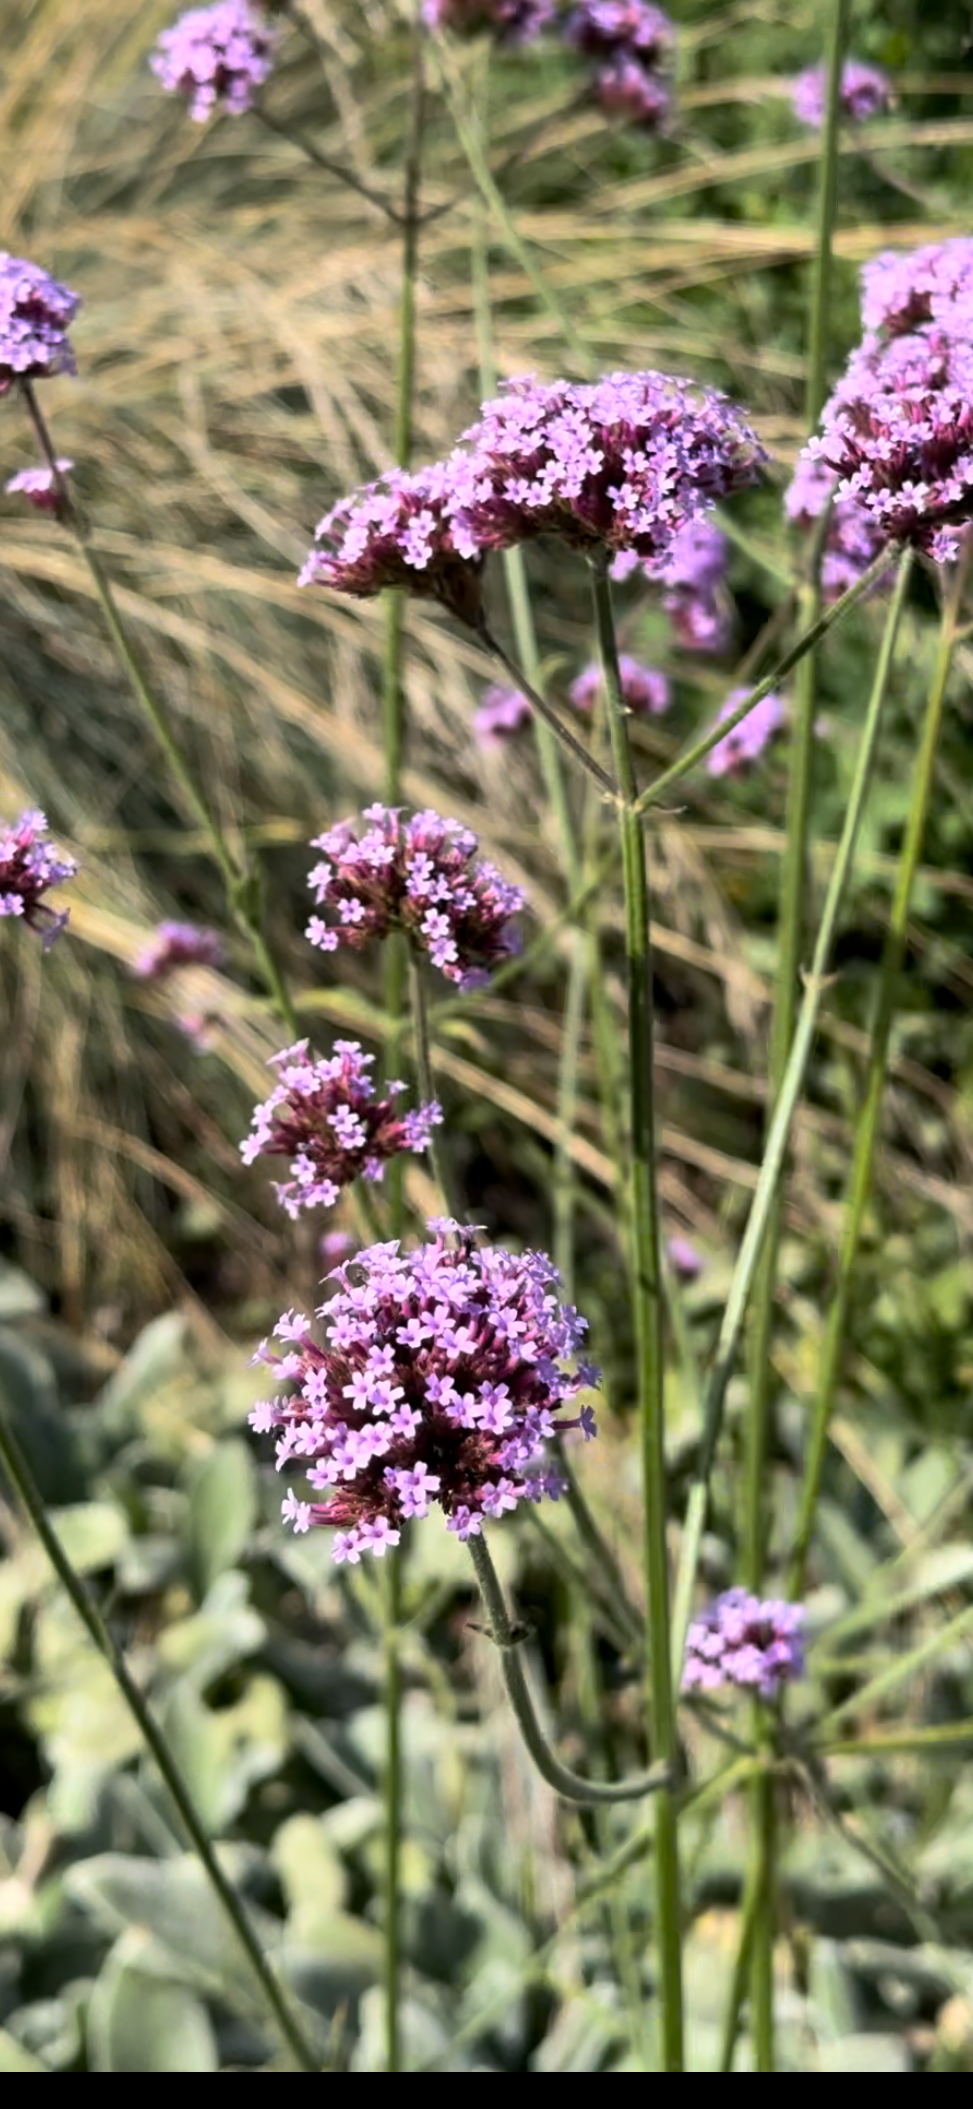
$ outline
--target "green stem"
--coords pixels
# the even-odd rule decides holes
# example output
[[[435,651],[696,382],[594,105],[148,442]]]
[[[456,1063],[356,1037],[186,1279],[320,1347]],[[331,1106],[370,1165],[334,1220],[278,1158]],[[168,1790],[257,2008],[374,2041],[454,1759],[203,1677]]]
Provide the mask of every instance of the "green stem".
[[[409,988],[418,1094],[421,1100],[427,1104],[436,1099],[427,1008],[421,962],[415,951],[409,950]],[[445,1215],[458,1222],[463,1220],[463,1214],[452,1192],[452,1183],[434,1129],[428,1146],[434,1177],[441,1194]]]
[[[847,40],[851,0],[834,0],[827,57],[827,82],[821,152],[817,231],[811,290],[805,400],[806,426],[809,434],[816,428],[825,397],[830,308],[830,285],[834,229],[837,210],[841,74]]]
[[[725,2011],[719,2068],[721,2074],[731,2074],[738,2034],[740,2013],[750,1969],[755,1919],[759,1904],[761,1868],[754,1856],[750,1863],[741,1909],[739,1937]]]
[[[254,113],[266,129],[295,147],[316,167],[333,176],[378,210],[394,225],[402,224],[402,215],[394,205],[344,165],[323,154],[304,134],[291,124],[286,125],[275,118],[260,104],[254,104]]]
[[[505,1686],[523,1741],[539,1773],[561,1798],[573,1803],[593,1806],[636,1800],[661,1791],[673,1778],[673,1767],[665,1761],[653,1765],[649,1771],[632,1779],[609,1783],[585,1780],[562,1765],[548,1745],[538,1723],[519,1653],[523,1633],[512,1625],[501,1585],[483,1534],[470,1536],[468,1542],[492,1638],[499,1651]]]
[[[678,1746],[671,1663],[664,1429],[663,1312],[654,1128],[652,969],[644,835],[634,809],[636,787],[619,666],[607,563],[603,557],[592,566],[595,616],[607,700],[613,759],[621,797],[618,811],[624,885],[629,1017],[628,1067],[630,1118],[629,1214],[632,1280],[645,1510],[645,1566],[648,1604],[649,1690],[653,1743],[664,1763],[674,1768]],[[661,1793],[656,1814],[656,1933],[659,1965],[663,2067],[669,2072],[683,2070],[680,1896],[675,1803],[671,1792]]]
[[[568,1301],[574,1300],[574,1175],[570,1146],[577,1115],[579,1057],[584,1020],[587,979],[587,953],[580,932],[573,943],[562,1019],[557,1091],[558,1137],[554,1155],[552,1205],[553,1221],[553,1257]]]
[[[174,1757],[114,1639],[83,1582],[75,1570],[47,1516],[39,1489],[4,1413],[0,1407],[0,1460],[70,1601],[111,1674],[136,1723],[184,1825],[188,1837],[252,1971],[261,1995],[285,2045],[302,2071],[319,2072],[322,2066],[275,1978],[248,1921],[243,1906],[224,1873]]]
[[[793,1597],[801,1594],[821,1482],[828,1435],[840,1374],[855,1265],[871,1185],[885,1083],[894,1004],[907,942],[909,909],[934,781],[935,763],[966,570],[960,565],[943,612],[939,642],[927,704],[905,837],[902,845],[889,926],[883,951],[866,1076],[864,1105],[856,1121],[855,1151],[839,1246],[837,1285],[829,1312],[820,1358],[813,1420],[810,1432],[788,1589]]]
[[[696,1479],[691,1489],[675,1597],[687,1616],[694,1588],[710,1478],[720,1432],[726,1390],[734,1364],[749,1297],[785,1155],[791,1121],[799,1099],[813,1041],[821,999],[827,985],[827,968],[866,798],[892,662],[895,642],[911,570],[911,550],[900,552],[899,569],[885,627],[841,838],[833,864],[810,972],[805,978],[803,998],[794,1037],[776,1103],[758,1181],[732,1280],[704,1398],[703,1429]]]
[[[220,827],[179,746],[166,711],[150,683],[139,654],[123,622],[107,572],[91,542],[89,530],[57,465],[52,438],[31,380],[21,381],[22,392],[39,444],[51,472],[60,501],[60,516],[72,533],[92,579],[110,637],[139,704],[151,726],[172,775],[201,828],[223,880],[231,915],[250,946],[275,1007],[293,1038],[298,1032],[297,1020],[288,991],[265,938],[257,906],[256,874],[236,866]]]
[[[615,800],[615,786],[607,773],[562,721],[553,707],[530,681],[522,668],[493,635],[485,619],[481,617],[475,630],[486,650],[496,657],[519,689],[527,698],[534,710],[583,770],[609,799]]]
[[[800,662],[858,602],[865,598],[897,558],[899,546],[889,543],[841,597],[830,605],[779,661],[771,672],[749,692],[737,708],[680,756],[640,794],[636,804],[636,811],[642,815],[654,806],[725,738]]]

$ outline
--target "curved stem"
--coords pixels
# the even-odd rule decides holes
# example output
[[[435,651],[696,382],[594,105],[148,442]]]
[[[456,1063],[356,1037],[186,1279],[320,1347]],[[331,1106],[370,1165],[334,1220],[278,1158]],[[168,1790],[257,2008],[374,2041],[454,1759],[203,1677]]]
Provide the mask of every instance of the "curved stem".
[[[188,1837],[252,1971],[264,2004],[300,2070],[319,2073],[321,2064],[273,1974],[248,1921],[243,1906],[224,1873],[174,1757],[116,1643],[80,1576],[75,1570],[47,1516],[41,1494],[0,1403],[0,1460],[70,1601],[111,1674],[142,1735],[182,1821]]]
[[[252,105],[254,113],[267,129],[293,146],[318,168],[334,177],[378,210],[394,225],[402,224],[402,215],[396,207],[344,165],[323,154],[301,131],[274,118],[260,103]]]
[[[523,1741],[539,1773],[563,1800],[591,1806],[635,1800],[659,1792],[673,1778],[673,1768],[666,1762],[657,1763],[646,1773],[629,1780],[610,1783],[585,1780],[561,1764],[545,1740],[534,1709],[519,1652],[522,1634],[512,1626],[501,1585],[483,1534],[469,1537],[468,1543],[492,1637],[499,1650],[504,1681]]]
[[[636,800],[636,812],[644,814],[660,801],[675,784],[680,781],[771,692],[859,601],[864,599],[901,553],[899,545],[888,544],[847,591],[826,609],[734,711],[712,727],[710,731],[675,760]]]
[[[629,1228],[645,1512],[645,1566],[648,1604],[649,1690],[653,1742],[666,1766],[675,1767],[678,1749],[672,1674],[666,1522],[663,1321],[654,1121],[652,967],[644,834],[634,810],[635,782],[621,681],[606,559],[602,556],[592,570],[596,624],[607,700],[613,759],[621,796],[619,826],[623,868],[629,1012]],[[656,1935],[659,1963],[664,2070],[683,2070],[681,1924],[675,1802],[670,1793],[662,1793],[656,1812]]]
[[[754,1276],[785,1155],[791,1121],[799,1099],[814,1038],[820,1001],[827,986],[827,969],[866,798],[880,728],[898,628],[911,570],[911,551],[900,553],[899,571],[887,618],[840,843],[835,857],[810,971],[806,977],[796,1030],[777,1099],[757,1185],[732,1280],[704,1398],[703,1429],[696,1479],[691,1488],[675,1599],[688,1619],[705,1519],[708,1488],[720,1432],[727,1384],[733,1367]]]
[[[522,669],[494,636],[482,617],[476,627],[476,632],[484,646],[500,662],[540,717],[583,770],[597,783],[600,789],[613,803],[617,802],[617,794],[611,778],[562,721],[553,707],[543,698]]]
[[[255,872],[236,865],[217,820],[179,746],[163,704],[155,692],[117,606],[111,581],[90,539],[89,530],[58,467],[51,435],[30,379],[21,381],[21,390],[43,455],[51,472],[60,502],[60,516],[72,533],[92,579],[108,632],[137,700],[154,733],[174,779],[201,828],[223,879],[230,914],[249,944],[261,976],[288,1031],[296,1038],[298,1030],[295,1012],[279,968],[267,944],[257,906],[258,884]]]
[[[871,1185],[884,1091],[895,998],[906,947],[909,908],[933,786],[935,762],[965,574],[960,565],[943,612],[939,644],[927,704],[905,837],[902,846],[889,926],[883,951],[874,1021],[872,1027],[863,1108],[856,1121],[855,1151],[840,1240],[837,1281],[820,1356],[813,1421],[810,1433],[788,1589],[794,1596],[802,1593],[807,1558],[819,1494],[829,1427],[840,1375],[855,1264]]]

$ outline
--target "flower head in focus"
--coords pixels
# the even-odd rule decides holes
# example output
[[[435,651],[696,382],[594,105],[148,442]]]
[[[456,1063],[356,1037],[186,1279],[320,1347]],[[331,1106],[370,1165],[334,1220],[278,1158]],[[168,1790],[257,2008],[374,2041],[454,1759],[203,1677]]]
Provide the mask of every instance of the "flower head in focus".
[[[624,652],[619,658],[619,671],[623,698],[626,708],[635,715],[662,715],[668,710],[671,700],[670,684],[664,673],[644,665]],[[591,663],[575,680],[567,693],[576,709],[591,710],[604,685],[601,665]]]
[[[448,464],[438,463],[413,474],[398,469],[336,504],[317,526],[316,543],[299,575],[299,585],[320,583],[358,598],[370,597],[390,586],[418,596],[436,599],[474,628],[480,611],[480,554],[470,546],[460,554],[453,539],[453,487]]]
[[[353,822],[343,822],[313,842],[325,855],[308,877],[319,908],[330,911],[335,921],[316,914],[306,928],[311,943],[328,952],[344,945],[359,949],[399,927],[448,979],[464,990],[486,985],[495,966],[520,951],[519,935],[512,919],[524,905],[524,895],[486,861],[475,861],[478,838],[456,821],[426,810],[405,821],[400,810],[374,805],[363,812],[368,828],[358,835]]]
[[[839,92],[839,112],[852,123],[860,124],[889,111],[893,102],[893,88],[889,77],[878,68],[856,59],[848,59],[843,66]],[[819,130],[824,124],[827,89],[827,67],[821,64],[804,71],[791,82],[790,90],[793,112],[800,122]]]
[[[886,538],[865,508],[852,499],[843,498],[832,503],[821,569],[822,597],[826,603],[833,603],[856,581],[874,560],[884,545]],[[824,511],[836,488],[837,475],[821,461],[804,454],[785,494],[785,514],[799,528],[810,529]],[[880,578],[874,590],[881,590],[883,582]]]
[[[423,21],[432,29],[447,29],[458,35],[470,36],[484,31],[493,33],[499,43],[522,46],[533,42],[554,25],[557,12],[552,0],[423,0],[421,12]]]
[[[63,373],[74,376],[77,369],[66,329],[79,307],[80,297],[31,262],[0,251],[0,397],[17,381],[51,377]]]
[[[49,513],[60,519],[64,513],[64,504],[55,476],[47,464],[24,469],[8,479],[4,487],[6,494],[22,497],[37,510]],[[55,465],[61,477],[65,477],[74,467],[73,460],[59,457]]]
[[[271,1059],[280,1079],[268,1099],[254,1109],[251,1135],[239,1146],[245,1163],[250,1164],[261,1154],[290,1157],[290,1180],[275,1185],[278,1200],[294,1220],[303,1209],[334,1206],[342,1188],[359,1176],[381,1181],[386,1161],[405,1151],[420,1153],[428,1146],[431,1129],[443,1119],[436,1101],[399,1115],[393,1102],[405,1085],[393,1082],[380,1100],[368,1072],[374,1060],[355,1042],[337,1041],[331,1058],[314,1060],[304,1039]]]
[[[299,1500],[289,1491],[282,1513],[298,1532],[319,1524],[338,1525],[332,1557],[356,1564],[365,1551],[381,1556],[399,1540],[403,1523],[441,1505],[450,1530],[464,1540],[524,1501],[558,1498],[563,1482],[543,1453],[553,1434],[578,1426],[587,1439],[596,1432],[590,1405],[565,1420],[562,1408],[598,1380],[596,1370],[561,1366],[579,1349],[587,1327],[575,1310],[556,1301],[557,1273],[546,1254],[477,1246],[473,1233],[450,1221],[431,1223],[432,1239],[408,1254],[396,1242],[370,1247],[336,1270],[340,1288],[318,1312],[326,1345],[314,1344],[310,1319],[290,1311],[276,1326],[276,1347],[266,1342],[257,1355],[291,1391],[257,1407],[250,1417],[256,1432],[277,1431],[277,1465],[300,1465],[318,1499]]]
[[[69,920],[69,910],[56,915],[42,898],[47,891],[73,877],[79,867],[74,859],[57,854],[48,833],[45,815],[37,809],[28,809],[10,826],[0,827],[0,917],[19,917],[41,933],[44,951],[48,950]]]
[[[948,327],[938,322],[882,342],[872,333],[861,343],[823,410],[821,435],[809,441],[805,454],[835,472],[837,499],[858,502],[885,539],[912,543],[941,562],[955,555],[956,539],[950,528],[973,513],[973,350],[962,306],[955,304]]]
[[[777,1600],[762,1601],[741,1588],[723,1593],[688,1629],[682,1684],[683,1691],[713,1690],[729,1684],[771,1700],[783,1684],[800,1678],[804,1672],[803,1634],[804,1606]]]
[[[884,252],[864,265],[861,274],[862,321],[865,332],[883,332],[891,336],[911,333],[930,323],[968,331],[973,300],[973,238],[955,237],[939,243],[927,244],[909,252]]]
[[[188,98],[191,118],[204,123],[219,104],[231,115],[243,114],[253,106],[258,91],[272,72],[277,35],[264,16],[243,0],[217,0],[217,5],[189,10],[161,35],[149,63],[164,88]]]
[[[612,374],[590,385],[525,377],[509,381],[498,398],[483,405],[479,418],[443,467],[449,483],[453,541],[460,554],[471,558],[554,533],[583,551],[631,551],[644,560],[663,561],[676,536],[712,502],[754,482],[765,453],[739,409],[724,396],[690,382],[648,371]]]
[[[217,968],[225,963],[225,949],[219,934],[213,930],[177,921],[162,921],[152,938],[139,954],[133,964],[132,971],[138,978],[157,982],[165,979],[180,967],[194,964]]]
[[[772,692],[751,710],[730,733],[709,752],[706,764],[708,773],[715,777],[744,775],[757,760],[773,736],[780,731],[785,721],[785,708],[779,696]],[[733,690],[718,714],[719,722],[731,716],[750,692],[745,688]]]
[[[529,700],[519,691],[493,686],[485,692],[473,719],[474,733],[479,745],[486,750],[501,747],[530,721],[532,710]]]

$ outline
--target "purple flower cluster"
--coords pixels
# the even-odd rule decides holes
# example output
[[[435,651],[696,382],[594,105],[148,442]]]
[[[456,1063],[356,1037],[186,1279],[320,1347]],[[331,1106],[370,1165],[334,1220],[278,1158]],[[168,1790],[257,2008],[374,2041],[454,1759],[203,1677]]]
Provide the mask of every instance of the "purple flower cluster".
[[[191,118],[204,123],[218,103],[231,115],[243,114],[253,106],[258,91],[272,71],[277,35],[260,14],[243,0],[219,0],[217,5],[189,10],[161,35],[149,63],[164,88],[189,98]]]
[[[274,1330],[283,1352],[265,1342],[257,1355],[292,1392],[260,1404],[249,1418],[259,1433],[277,1430],[277,1466],[297,1462],[320,1500],[298,1500],[291,1489],[283,1504],[283,1517],[299,1532],[318,1524],[338,1525],[332,1557],[356,1564],[365,1550],[381,1556],[398,1542],[404,1520],[426,1516],[433,1501],[443,1507],[448,1529],[464,1540],[524,1501],[558,1497],[563,1482],[544,1457],[543,1446],[555,1433],[579,1426],[587,1439],[595,1435],[594,1410],[555,1420],[565,1404],[597,1381],[597,1371],[581,1365],[574,1374],[559,1365],[576,1354],[587,1328],[577,1311],[557,1303],[557,1272],[545,1254],[477,1246],[473,1233],[447,1220],[430,1223],[433,1239],[406,1255],[397,1241],[370,1247],[336,1270],[340,1288],[318,1312],[327,1345],[313,1343],[309,1318],[289,1311]]]
[[[556,9],[552,0],[423,0],[421,11],[423,21],[432,29],[445,29],[462,36],[474,35],[482,31],[491,32],[500,43],[522,46],[533,42],[556,22]]]
[[[837,495],[863,506],[884,539],[912,542],[942,562],[955,554],[956,542],[949,525],[966,519],[973,508],[973,346],[970,341],[970,305],[957,301],[948,327],[937,322],[885,342],[870,334],[855,353],[823,412],[821,437],[809,441],[809,457],[825,463],[837,476]]]
[[[45,892],[74,876],[78,868],[75,860],[57,854],[48,833],[45,815],[40,810],[28,809],[10,826],[0,828],[0,917],[19,917],[41,932],[44,950],[49,949],[69,920],[69,910],[56,915],[43,900]]]
[[[661,9],[643,0],[578,0],[567,20],[564,36],[580,51],[597,62],[591,89],[605,111],[654,130],[662,127],[673,109],[669,75],[675,38],[674,24]]]
[[[771,692],[721,741],[709,753],[706,766],[709,774],[714,777],[743,776],[757,760],[770,740],[783,726],[786,714],[780,697]],[[731,716],[749,692],[745,687],[733,690],[718,713],[718,722]]]
[[[885,251],[864,265],[861,274],[862,320],[865,332],[885,332],[890,336],[912,333],[930,323],[956,331],[957,307],[968,316],[973,302],[973,238],[956,237],[937,244],[929,244],[907,253]]]
[[[664,673],[646,666],[627,654],[620,654],[619,671],[624,702],[628,710],[637,715],[662,715],[668,710],[671,700],[670,684]],[[568,692],[570,700],[577,709],[592,710],[603,686],[603,674],[599,664],[590,664],[573,682]]]
[[[368,1072],[374,1061],[356,1042],[336,1041],[332,1058],[314,1060],[304,1039],[272,1058],[270,1065],[279,1071],[279,1081],[267,1100],[255,1108],[251,1134],[239,1147],[245,1163],[251,1164],[259,1154],[290,1157],[290,1180],[275,1185],[276,1197],[295,1221],[302,1209],[334,1206],[342,1188],[359,1176],[380,1182],[386,1161],[405,1151],[420,1153],[427,1148],[432,1128],[443,1120],[440,1106],[433,1101],[401,1116],[392,1101],[406,1086],[390,1082],[385,1098],[378,1099]]]
[[[363,813],[369,827],[359,836],[352,821],[343,822],[313,841],[325,854],[308,879],[319,907],[334,913],[335,924],[314,915],[306,928],[310,942],[327,952],[344,945],[359,949],[399,927],[448,979],[464,990],[485,986],[494,967],[520,950],[519,935],[511,919],[524,906],[524,895],[486,861],[474,862],[478,839],[458,822],[425,810],[404,821],[400,811],[375,804]]]
[[[336,505],[317,527],[317,542],[299,578],[302,585],[316,581],[357,596],[371,596],[389,585],[438,599],[475,627],[479,609],[479,571],[486,554],[550,533],[589,553],[629,551],[644,561],[664,562],[676,538],[710,503],[754,482],[765,453],[739,408],[715,391],[653,372],[614,373],[591,385],[524,377],[509,381],[501,395],[482,406],[479,418],[446,459],[413,475],[397,470]]]
[[[174,921],[163,921],[152,938],[136,958],[132,970],[140,979],[162,981],[180,967],[192,964],[220,968],[225,962],[225,950],[218,932],[191,924]]]
[[[848,59],[843,66],[839,92],[840,114],[855,124],[861,124],[878,115],[884,114],[892,107],[893,93],[890,78],[878,68],[854,59]],[[827,67],[822,64],[806,70],[792,81],[790,91],[793,111],[800,123],[821,130],[825,116],[827,85]]]
[[[663,603],[679,643],[688,650],[719,655],[727,649],[732,635],[731,617],[724,586],[728,555],[727,538],[713,522],[701,516],[689,521],[673,540],[665,557],[658,563],[641,564],[635,553],[625,551],[613,560],[612,577],[621,582],[640,569],[651,583],[664,586]]]
[[[865,508],[852,498],[841,498],[832,504],[821,570],[822,595],[826,603],[834,602],[854,583],[875,559],[887,539]],[[810,529],[823,512],[836,487],[837,477],[823,462],[805,454],[800,461],[784,500],[786,516],[800,528]]]
[[[772,1700],[783,1684],[799,1678],[805,1673],[802,1634],[805,1607],[780,1600],[760,1600],[741,1588],[725,1592],[689,1627],[682,1681],[683,1691],[712,1690],[730,1684]]]
[[[55,476],[48,465],[38,465],[18,472],[7,481],[4,487],[6,494],[21,496],[32,506],[38,510],[49,513],[60,519],[63,515],[64,505]],[[74,468],[73,460],[65,458],[58,458],[56,464],[59,473],[63,478]]]
[[[80,305],[79,296],[31,262],[0,251],[0,397],[17,381],[76,373],[75,361],[66,329]]]
[[[486,750],[501,747],[530,721],[533,712],[529,701],[521,692],[494,685],[485,692],[473,719],[474,733],[479,745]]]

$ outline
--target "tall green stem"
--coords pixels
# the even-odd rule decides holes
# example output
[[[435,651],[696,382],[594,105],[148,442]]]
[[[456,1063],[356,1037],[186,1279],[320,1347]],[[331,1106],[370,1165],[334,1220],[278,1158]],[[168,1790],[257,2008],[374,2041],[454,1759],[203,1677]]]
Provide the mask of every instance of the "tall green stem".
[[[265,937],[261,918],[257,875],[236,865],[218,822],[179,745],[162,702],[156,694],[119,611],[110,579],[90,539],[89,530],[58,467],[51,435],[30,379],[21,382],[22,393],[40,446],[53,477],[60,501],[60,516],[71,531],[91,577],[109,635],[138,702],[153,731],[173,777],[204,834],[224,882],[228,906],[236,924],[249,943],[256,964],[277,1011],[293,1037],[297,1032],[297,1021],[288,990]]]
[[[402,1554],[394,1549],[386,1558],[383,1591],[385,1745],[383,1775],[385,1834],[384,1873],[384,2023],[386,2071],[399,2072],[401,2065],[401,1957],[400,1953],[402,1809],[401,1676]],[[425,85],[423,32],[417,3],[412,23],[411,90],[403,178],[401,271],[396,412],[393,445],[396,464],[407,469],[412,454],[416,363],[416,313]],[[400,801],[406,713],[403,680],[405,633],[405,595],[394,590],[385,596],[382,714],[386,804],[396,806]],[[390,1027],[385,1056],[388,1071],[397,1074],[404,1013],[406,946],[400,939],[386,947],[385,1005]],[[401,1235],[403,1220],[402,1166],[390,1166],[389,1229],[393,1238]]]
[[[792,1597],[802,1594],[806,1564],[819,1494],[829,1427],[839,1381],[855,1264],[872,1178],[886,1076],[892,1017],[907,939],[909,907],[927,819],[947,685],[957,628],[966,567],[961,563],[943,611],[938,648],[927,702],[906,833],[902,846],[889,925],[882,958],[874,1019],[871,1031],[864,1104],[856,1122],[855,1150],[839,1246],[837,1282],[825,1329],[788,1587]]]
[[[181,1819],[192,1846],[250,1968],[264,2004],[284,2044],[301,2070],[318,2073],[322,2066],[270,1968],[246,1916],[245,1910],[223,1871],[179,1767],[110,1630],[70,1560],[50,1522],[29,1465],[0,1406],[0,1460],[69,1599],[108,1668],[141,1733]]]
[[[619,821],[625,902],[625,932],[629,1011],[629,1203],[630,1249],[645,1510],[645,1566],[648,1604],[649,1694],[653,1746],[663,1761],[674,1767],[678,1747],[672,1675],[665,1490],[663,1310],[655,1152],[652,964],[644,834],[634,809],[636,787],[619,666],[607,563],[603,557],[592,566],[596,625],[606,692],[613,758],[620,794]],[[675,1801],[670,1791],[661,1792],[656,1811],[656,1897],[663,2068],[670,2072],[683,2070],[682,1988],[680,1903]]]

